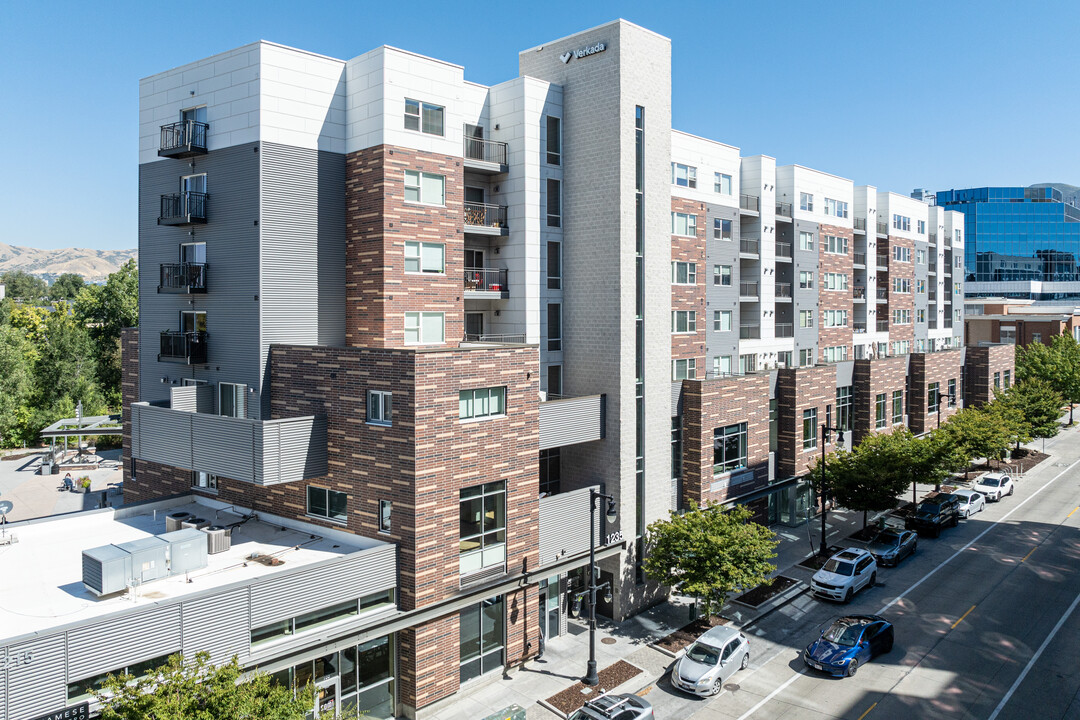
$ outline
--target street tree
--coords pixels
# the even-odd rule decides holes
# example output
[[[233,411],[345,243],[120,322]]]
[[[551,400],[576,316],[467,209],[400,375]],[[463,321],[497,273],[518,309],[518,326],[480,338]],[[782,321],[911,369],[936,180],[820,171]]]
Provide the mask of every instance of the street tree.
[[[57,278],[49,288],[48,293],[50,300],[54,301],[61,300],[73,300],[85,284],[83,277],[75,273],[64,273]]]
[[[236,658],[226,664],[215,666],[210,664],[208,653],[200,652],[190,662],[178,655],[171,656],[164,666],[138,679],[129,675],[110,676],[101,689],[93,691],[101,706],[101,719],[106,720],[163,720],[175,718],[190,720],[302,720],[311,707],[313,692],[310,687],[296,692],[275,682],[269,675],[257,672],[252,677],[242,678],[243,670]]]
[[[1032,441],[1032,428],[1023,411],[1013,403],[1008,401],[1004,392],[996,391],[994,400],[985,406],[982,410],[996,415],[1002,422],[1008,431],[1009,441],[1015,448],[1019,448],[1020,444]]]
[[[681,592],[699,598],[704,604],[705,614],[711,614],[722,607],[731,593],[740,589],[749,589],[768,582],[769,575],[777,568],[768,561],[776,557],[775,549],[779,543],[773,531],[751,520],[753,513],[743,505],[727,507],[712,505],[701,507],[691,501],[689,510],[681,514],[671,511],[669,519],[656,521],[649,525],[647,539],[649,548],[644,561],[644,573],[652,580],[670,586],[677,586]]]
[[[1060,431],[1060,419],[1063,402],[1062,396],[1044,379],[1032,377],[1014,384],[994,402],[1002,402],[1016,409],[1025,419],[1030,429],[1030,435],[1036,438],[1054,437]]]
[[[1069,426],[1073,424],[1073,412],[1075,404],[1080,402],[1080,344],[1070,335],[1057,335],[1052,339],[1051,344],[1033,343],[1017,349],[1016,372],[1018,382],[1036,377],[1045,381],[1069,404]]]
[[[921,437],[912,437],[906,461],[912,485],[913,501],[914,503],[917,484],[932,484],[939,490],[941,483],[960,471],[966,469],[970,460],[953,441],[948,432],[936,429]]]
[[[901,428],[890,434],[872,434],[866,437],[849,452],[840,450],[825,459],[825,486],[839,506],[863,513],[863,529],[867,527],[868,513],[893,509],[896,505],[897,496],[905,490],[911,480],[908,465],[913,438],[906,428]],[[820,493],[821,458],[811,471],[811,479]]]
[[[998,413],[978,408],[965,408],[950,418],[940,429],[944,440],[951,443],[966,461],[979,457],[1002,460],[1009,447],[1011,438],[1010,429]]]

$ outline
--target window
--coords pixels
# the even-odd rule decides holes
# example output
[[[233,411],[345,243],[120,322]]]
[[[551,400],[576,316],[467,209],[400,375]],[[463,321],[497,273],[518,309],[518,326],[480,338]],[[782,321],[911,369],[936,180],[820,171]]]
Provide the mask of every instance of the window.
[[[672,174],[672,184],[677,186],[693,188],[697,187],[696,167],[681,164],[672,162],[671,164]]]
[[[547,307],[547,325],[548,351],[561,351],[561,303],[549,303]]]
[[[444,257],[445,253],[445,245],[438,243],[426,243],[411,241],[405,241],[404,264],[406,273],[445,273]]]
[[[444,135],[444,111],[443,107],[420,101],[406,98],[405,103],[404,128],[408,130],[419,131],[426,134]]]
[[[714,218],[714,239],[729,241],[732,240],[732,221],[727,219],[718,218]]]
[[[823,237],[823,251],[832,254],[839,254],[846,255],[848,252],[848,239],[845,237],[827,235]]]
[[[894,246],[892,254],[894,261],[910,263],[911,261],[911,249],[906,247]]]
[[[346,493],[315,486],[307,486],[307,514],[343,523],[347,521],[347,503],[348,497]]]
[[[672,311],[672,325],[671,332],[676,334],[683,333],[692,333],[696,332],[696,311]]]
[[[954,294],[961,294],[962,292],[962,284],[960,283],[954,283],[954,287],[953,290]]]
[[[892,312],[892,323],[895,325],[906,325],[911,324],[911,309],[894,309]]]
[[[251,629],[251,644],[255,645],[289,636],[329,624],[359,614],[360,604],[367,599],[367,605],[365,609],[393,602],[393,590],[387,590],[359,600],[354,599],[263,626]]]
[[[948,379],[948,407],[952,408],[956,408],[957,392],[956,394],[957,383],[956,379]]]
[[[809,367],[815,365],[815,354],[813,348],[808,348],[806,349],[800,349],[799,354],[799,367]]]
[[[911,294],[911,280],[906,278],[893,278],[892,283],[892,291],[895,293]]]
[[[910,341],[905,340],[903,341],[897,341],[892,343],[892,355],[902,355],[910,353]]]
[[[506,387],[493,387],[459,391],[459,418],[468,419],[505,415],[506,410],[505,405]]]
[[[193,471],[191,479],[192,487],[214,492],[218,491],[218,479],[217,475],[199,471]]]
[[[718,172],[714,174],[714,191],[717,193],[730,196],[733,192],[732,185],[732,176]]]
[[[954,239],[955,243],[961,243],[961,232],[959,229],[955,230],[954,231]]]
[[[844,201],[840,201],[832,199],[826,197],[824,201],[825,205],[825,214],[841,218],[848,218],[848,203]]]
[[[927,407],[928,413],[933,413],[937,412],[939,405],[939,382],[928,383],[927,390]]]
[[[887,396],[884,392],[876,395],[875,402],[875,428],[879,429],[887,427],[888,422],[887,413]]]
[[[731,356],[714,356],[712,360],[712,374],[717,377],[730,375],[732,371]]]
[[[732,267],[724,265],[714,265],[714,285],[727,286],[732,286]]]
[[[561,227],[561,180],[548,178],[546,184],[547,194],[547,227]]]
[[[548,241],[547,244],[547,285],[548,289],[561,289],[561,242]]]
[[[1001,388],[1001,372],[994,372],[993,377],[993,386],[996,391]]]
[[[405,201],[440,206],[445,205],[445,176],[417,171],[406,170],[404,174],[405,180]]]
[[[787,368],[793,367],[793,363],[792,359],[793,355],[792,351],[779,351],[777,354],[777,363],[778,367]]]
[[[814,235],[810,232],[800,232],[800,250],[807,251],[814,251]]]
[[[840,327],[848,327],[848,310],[822,310],[823,320],[823,327],[833,328]]]
[[[910,218],[908,217],[897,214],[892,215],[893,220],[892,227],[899,230],[910,231]]]
[[[926,313],[925,309],[916,309],[916,323],[925,323],[926,321],[925,313]]]
[[[391,532],[392,502],[388,500],[379,500],[378,504],[379,512],[378,520],[379,526],[379,532],[387,533]]]
[[[799,289],[811,289],[814,285],[814,275],[813,271],[799,271]]]
[[[732,328],[732,311],[728,311],[713,311],[713,330],[719,332],[729,332]]]
[[[678,359],[672,361],[672,380],[696,379],[696,359]]]
[[[747,423],[741,423],[714,429],[714,474],[723,473],[746,467],[748,463],[747,444]]]
[[[672,212],[672,234],[686,236],[696,236],[696,215],[685,213]]]
[[[130,675],[137,679],[149,676],[168,662],[169,655],[164,655],[145,661],[106,672],[68,684],[66,696],[68,703],[94,699],[94,690],[100,691],[104,686],[106,679],[110,676]],[[73,713],[71,717],[76,717],[78,713]]]
[[[831,346],[823,349],[824,362],[829,363],[833,363],[845,361],[847,359],[848,351],[847,346]]]
[[[246,384],[226,383],[218,383],[218,405],[219,415],[228,417],[239,418],[246,418],[246,400],[247,388]]]
[[[902,424],[904,412],[903,403],[903,390],[895,390],[892,394],[892,424]]]
[[[404,322],[404,340],[406,344],[425,344],[442,343],[444,339],[444,313],[438,312],[406,312]]]
[[[852,429],[853,386],[847,386],[836,388],[836,427],[842,430],[848,431]]]
[[[804,211],[811,212],[814,210],[813,203],[813,195],[806,193],[800,193],[800,209]]]
[[[547,372],[547,391],[549,395],[562,395],[562,365],[548,365]]]
[[[916,280],[916,292],[920,294],[925,294],[926,290],[926,284],[924,280]]]
[[[809,328],[813,327],[813,310],[799,310],[799,328]]]
[[[747,374],[756,372],[757,368],[757,354],[745,354],[739,356],[740,367],[739,369],[741,374]]]
[[[547,116],[546,125],[546,138],[547,142],[546,153],[546,160],[548,164],[555,165],[561,165],[561,119],[557,117]]]
[[[460,541],[459,546],[461,575],[505,562],[506,524],[506,498],[505,481],[498,481],[462,489],[460,493],[459,514]]]
[[[824,273],[822,281],[822,289],[833,291],[846,291],[848,288],[848,275],[840,273]]]
[[[817,448],[817,436],[816,432],[817,424],[817,408],[812,408],[803,411],[802,432],[803,432],[802,447],[805,450]]]
[[[1009,390],[1011,382],[1011,370],[1003,370],[1003,390]]]
[[[672,284],[696,285],[696,263],[688,262],[672,262]]]
[[[464,609],[459,612],[460,640],[460,659],[459,682],[463,683],[504,666],[505,605],[504,597],[500,595]]]
[[[926,223],[922,220],[917,220],[917,234],[926,234]]]
[[[560,448],[557,447],[539,451],[539,491],[541,496],[558,494],[560,491],[561,473]]]
[[[918,264],[926,264],[926,254],[924,250],[920,249],[916,251],[916,260]]]
[[[1000,334],[999,341],[1004,344],[1015,344],[1016,338],[1016,331],[1015,326],[1008,327],[1006,326],[1000,326]]]

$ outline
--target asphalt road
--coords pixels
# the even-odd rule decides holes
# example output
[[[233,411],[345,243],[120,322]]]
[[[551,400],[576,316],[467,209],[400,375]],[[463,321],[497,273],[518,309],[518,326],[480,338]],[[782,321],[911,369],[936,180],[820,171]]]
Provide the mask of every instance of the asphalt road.
[[[803,595],[747,630],[752,652],[751,667],[736,674],[717,698],[693,699],[672,688],[667,677],[645,691],[659,719],[842,718],[853,720],[996,719],[1080,719],[1080,443],[1076,429],[1052,441],[1056,455],[1019,482],[1016,492],[936,539],[920,538],[917,553],[895,569],[880,569],[877,586],[861,592],[849,605],[834,604]],[[854,678],[835,679],[805,668],[799,653],[833,617],[850,612],[882,614],[895,625],[896,641],[893,651],[861,667]]]

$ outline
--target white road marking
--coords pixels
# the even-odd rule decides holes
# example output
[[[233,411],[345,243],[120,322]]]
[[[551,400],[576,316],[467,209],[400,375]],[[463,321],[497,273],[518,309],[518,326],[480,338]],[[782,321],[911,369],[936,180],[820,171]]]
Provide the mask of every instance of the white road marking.
[[[737,719],[740,720],[745,720],[750,717],[758,710],[773,699],[774,697],[785,689],[805,673],[799,671],[785,682],[760,701],[745,713]]]

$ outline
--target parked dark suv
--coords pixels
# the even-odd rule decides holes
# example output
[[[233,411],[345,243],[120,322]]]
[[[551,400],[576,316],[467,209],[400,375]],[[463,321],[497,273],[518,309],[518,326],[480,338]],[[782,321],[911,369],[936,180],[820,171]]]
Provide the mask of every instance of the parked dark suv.
[[[935,496],[920,503],[913,516],[907,518],[905,524],[906,529],[929,534],[935,537],[939,537],[942,529],[946,527],[956,527],[959,522],[959,500],[954,494],[940,493]]]

